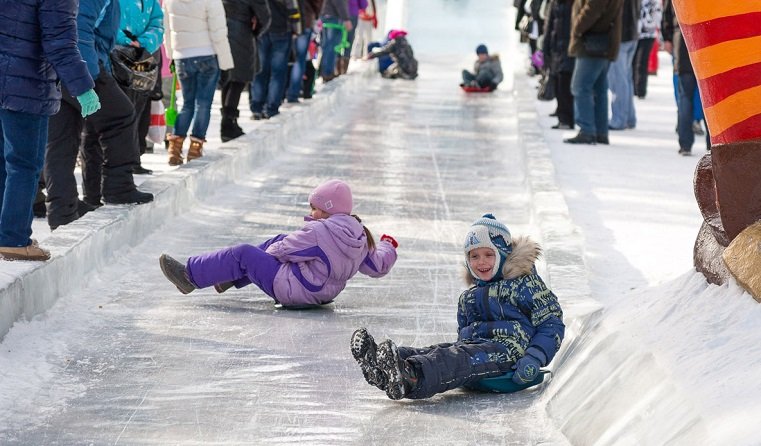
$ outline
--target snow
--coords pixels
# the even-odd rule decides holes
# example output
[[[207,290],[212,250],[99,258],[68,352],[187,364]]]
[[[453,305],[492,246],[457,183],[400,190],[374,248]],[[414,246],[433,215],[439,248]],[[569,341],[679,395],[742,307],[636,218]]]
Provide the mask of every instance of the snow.
[[[659,75],[650,77],[647,99],[637,100],[638,128],[610,134],[611,146],[578,146],[561,143],[574,132],[551,130],[553,104],[534,100],[536,79],[524,76],[525,50],[512,30],[512,5],[493,10],[488,2],[415,0],[390,3],[387,24],[405,24],[421,64],[421,77],[413,83],[379,80],[369,65],[354,63],[351,74],[322,88],[310,103],[284,109],[281,119],[252,122],[241,112],[246,138],[223,146],[215,139],[219,116],[215,110],[207,158],[179,168],[166,167],[163,149],[143,157],[145,166],[158,171],[140,186],[156,194],[155,203],[139,206],[107,206],[51,234],[36,220],[35,235],[55,256],[49,263],[0,263],[0,322],[12,327],[0,343],[0,444],[285,444],[396,444],[414,439],[421,444],[612,444],[759,445],[761,346],[754,336],[761,327],[761,306],[736,284],[710,285],[692,267],[692,245],[702,220],[692,192],[692,175],[705,143],[697,136],[692,157],[677,156],[676,117],[668,55],[661,54]],[[512,395],[480,395],[458,390],[424,401],[393,402],[365,384],[346,347],[353,328],[366,325],[375,336],[415,346],[452,340],[461,261],[460,237],[476,215],[491,210],[517,234],[528,234],[542,243],[546,256],[538,267],[563,304],[567,331],[563,348],[551,365],[553,378],[539,389]],[[244,241],[256,242],[301,225],[306,195],[317,182],[332,177],[346,178],[354,188],[357,211],[375,234],[392,233],[401,243],[398,265],[386,279],[355,278],[334,304],[322,309],[298,312],[279,309],[257,290],[203,291],[184,297],[166,283],[155,262],[161,251],[182,257]],[[471,65],[476,44],[483,42],[500,55],[508,79],[492,96],[466,96],[456,88],[460,69]],[[395,118],[392,123],[379,122],[378,115]]]

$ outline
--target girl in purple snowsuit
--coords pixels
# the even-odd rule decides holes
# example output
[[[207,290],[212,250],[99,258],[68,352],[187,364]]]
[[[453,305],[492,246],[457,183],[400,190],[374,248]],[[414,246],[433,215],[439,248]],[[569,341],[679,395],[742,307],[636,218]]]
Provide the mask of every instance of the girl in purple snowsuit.
[[[343,290],[347,283],[358,271],[371,277],[382,277],[391,269],[397,258],[397,242],[390,236],[384,234],[376,245],[370,232],[355,215],[351,215],[352,197],[350,187],[341,180],[331,180],[315,188],[309,196],[311,211],[304,228],[289,234],[281,234],[257,246],[244,244],[189,258],[186,266],[164,253],[159,259],[163,273],[185,295],[195,289],[214,286],[220,293],[233,286],[240,288],[252,283],[260,287],[265,293],[284,306],[294,307],[328,304]]]

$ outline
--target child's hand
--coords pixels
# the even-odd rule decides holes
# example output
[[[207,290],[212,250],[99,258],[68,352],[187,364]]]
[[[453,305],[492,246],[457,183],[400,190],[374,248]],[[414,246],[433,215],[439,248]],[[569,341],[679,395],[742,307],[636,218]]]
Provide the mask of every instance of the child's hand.
[[[512,378],[513,382],[519,385],[523,385],[535,381],[539,375],[541,366],[546,358],[546,357],[539,349],[532,347],[526,350],[525,356],[518,360],[513,367],[515,370],[514,374]]]
[[[392,236],[385,234],[383,234],[380,239],[382,241],[390,242],[395,249],[398,248],[398,243]]]

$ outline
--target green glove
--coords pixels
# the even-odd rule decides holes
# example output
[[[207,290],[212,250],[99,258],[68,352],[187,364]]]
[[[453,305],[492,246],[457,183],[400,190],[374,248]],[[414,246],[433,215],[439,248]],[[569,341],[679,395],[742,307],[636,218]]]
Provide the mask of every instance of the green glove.
[[[78,100],[81,106],[81,113],[82,117],[86,117],[94,113],[101,108],[101,105],[97,94],[92,88],[81,95],[77,96],[77,100]]]

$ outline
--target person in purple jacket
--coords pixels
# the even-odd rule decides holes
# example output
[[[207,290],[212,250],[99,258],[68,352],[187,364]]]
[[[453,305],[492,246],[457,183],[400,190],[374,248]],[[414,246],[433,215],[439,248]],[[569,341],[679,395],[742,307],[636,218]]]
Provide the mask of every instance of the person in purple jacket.
[[[162,272],[182,293],[187,294],[198,288],[213,287],[221,293],[233,286],[239,288],[254,283],[283,307],[303,307],[330,303],[344,288],[348,280],[358,272],[375,278],[385,276],[395,264],[397,243],[393,237],[384,234],[376,246],[372,235],[356,215],[351,215],[353,201],[350,187],[341,180],[330,180],[315,188],[309,196],[311,211],[304,228],[289,234],[280,234],[257,246],[244,244],[192,257],[184,264],[163,253],[159,260]]]

